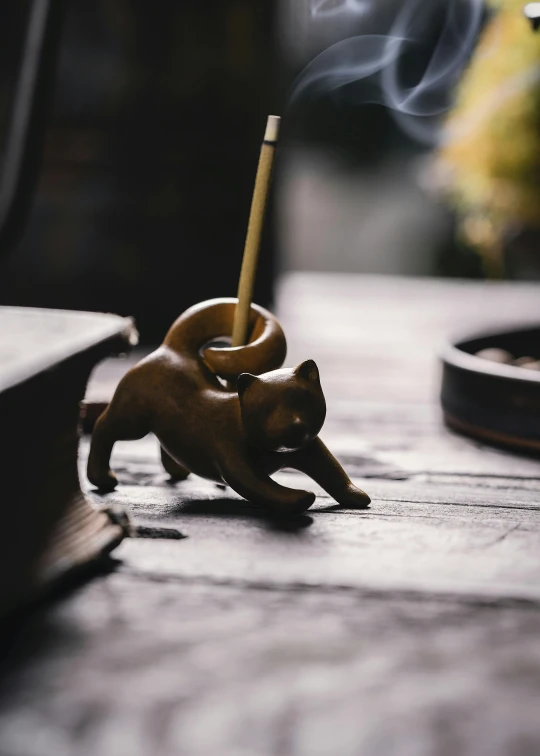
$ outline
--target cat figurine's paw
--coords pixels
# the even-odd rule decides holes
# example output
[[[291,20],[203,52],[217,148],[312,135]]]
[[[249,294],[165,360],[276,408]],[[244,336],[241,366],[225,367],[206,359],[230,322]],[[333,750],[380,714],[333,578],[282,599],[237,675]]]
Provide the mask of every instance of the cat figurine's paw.
[[[91,483],[102,492],[110,492],[114,490],[118,483],[118,479],[112,470],[109,470],[104,473],[96,469],[94,469],[89,465],[87,473],[88,478]]]
[[[336,500],[341,507],[355,509],[365,509],[370,506],[371,500],[369,496],[362,490],[352,484],[350,484],[342,495],[336,496]]]
[[[271,509],[272,513],[279,516],[288,516],[301,514],[311,507],[315,501],[316,497],[314,493],[302,490],[298,490],[292,495],[286,497],[282,495],[281,500],[273,505]]]

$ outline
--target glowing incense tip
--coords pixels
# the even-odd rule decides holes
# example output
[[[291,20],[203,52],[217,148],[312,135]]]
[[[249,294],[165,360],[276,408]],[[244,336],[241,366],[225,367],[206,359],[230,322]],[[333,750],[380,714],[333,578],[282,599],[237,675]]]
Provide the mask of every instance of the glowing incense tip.
[[[276,143],[278,139],[281,119],[279,116],[269,116],[268,118],[264,140],[265,142]]]

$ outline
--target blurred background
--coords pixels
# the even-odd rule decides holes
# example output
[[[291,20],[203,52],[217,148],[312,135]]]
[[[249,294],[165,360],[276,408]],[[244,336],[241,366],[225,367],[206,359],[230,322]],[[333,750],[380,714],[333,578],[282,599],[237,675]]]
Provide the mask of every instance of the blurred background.
[[[280,224],[283,265],[289,269],[417,275],[481,275],[477,259],[456,244],[452,213],[429,189],[429,157],[438,137],[437,125],[428,119],[427,137],[419,138],[414,125],[396,119],[394,110],[382,101],[381,84],[371,82],[371,89],[366,89],[362,61],[372,36],[401,34],[400,13],[407,4],[400,0],[288,0],[281,5],[279,40],[286,81],[293,100],[288,109],[290,139],[282,148],[286,152],[280,186]],[[404,88],[416,88],[441,37],[449,1],[409,2],[412,18],[403,23],[419,42],[399,63]],[[294,96],[304,69],[314,60],[320,79]],[[339,47],[340,41],[360,38],[359,44]],[[332,79],[332,72],[337,68],[345,73]]]
[[[445,196],[434,156],[440,141],[442,112],[455,96],[455,88],[493,11],[478,0],[261,0],[162,0],[158,5],[139,0],[71,0],[65,14],[55,86],[46,133],[44,156],[35,201],[22,238],[0,258],[0,303],[108,311],[135,316],[144,341],[157,341],[183,308],[204,298],[235,295],[261,136],[269,112],[283,115],[283,133],[255,298],[262,304],[271,304],[275,277],[287,270],[480,277],[491,273],[469,236],[459,232],[460,203]],[[21,58],[29,4],[22,0],[4,8],[0,36],[0,129],[5,137]],[[398,78],[375,81],[359,64],[372,65],[380,50],[378,39],[401,32],[415,43],[400,50]],[[529,254],[524,265],[496,266],[498,275],[536,276],[539,268]],[[514,1],[507,1],[518,15],[522,38],[535,38]],[[437,92],[429,83],[434,64],[437,69]],[[509,248],[518,236],[514,222]],[[526,242],[536,250],[536,235]]]

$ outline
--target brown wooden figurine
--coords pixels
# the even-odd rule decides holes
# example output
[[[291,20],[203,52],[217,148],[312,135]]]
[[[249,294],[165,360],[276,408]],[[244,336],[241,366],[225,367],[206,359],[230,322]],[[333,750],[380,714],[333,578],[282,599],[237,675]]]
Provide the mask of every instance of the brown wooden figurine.
[[[217,348],[205,345],[232,331],[237,299],[216,299],[191,307],[171,327],[162,346],[131,369],[121,381],[110,405],[98,420],[94,431],[88,465],[88,479],[101,490],[112,490],[118,482],[109,467],[110,455],[115,441],[138,439],[153,431],[161,443],[164,468],[174,478],[182,480],[192,472],[206,478],[227,484],[243,497],[276,513],[298,513],[310,507],[316,496],[311,492],[288,488],[272,480],[270,475],[283,468],[294,468],[310,476],[344,507],[366,508],[371,499],[354,485],[318,436],[325,418],[326,406],[316,364],[310,360],[293,369],[280,369],[286,354],[285,336],[276,318],[264,309],[252,304],[249,313],[249,343],[243,347]],[[237,384],[235,390],[220,378]]]
[[[266,203],[280,119],[270,115],[261,152],[249,222],[237,299],[218,299],[204,302],[187,310],[171,327],[162,346],[129,371],[120,383],[112,401],[95,426],[88,464],[88,479],[101,490],[112,490],[118,482],[108,463],[115,441],[138,439],[153,431],[161,443],[163,466],[172,477],[182,481],[192,472],[218,482],[225,482],[240,495],[276,513],[298,513],[310,507],[316,496],[311,492],[283,487],[269,476],[285,467],[300,470],[313,478],[343,507],[366,508],[371,499],[354,485],[318,436],[327,412],[316,364],[310,360],[293,369],[281,369],[286,355],[286,340],[281,326],[272,314],[251,302]],[[232,334],[231,348],[217,348],[210,343]]]

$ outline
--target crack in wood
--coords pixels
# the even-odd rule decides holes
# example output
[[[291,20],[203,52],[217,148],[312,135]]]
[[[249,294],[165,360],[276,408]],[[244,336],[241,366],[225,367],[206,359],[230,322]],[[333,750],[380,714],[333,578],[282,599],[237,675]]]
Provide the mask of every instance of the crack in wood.
[[[219,588],[240,588],[247,591],[266,591],[274,593],[305,593],[327,595],[342,594],[353,595],[359,598],[389,602],[400,600],[409,600],[417,602],[428,603],[435,600],[444,603],[452,603],[470,607],[491,610],[511,608],[530,610],[535,612],[540,611],[540,600],[520,597],[500,597],[483,594],[464,594],[456,592],[429,591],[410,589],[377,589],[333,583],[328,585],[298,582],[282,583],[275,583],[263,580],[251,580],[236,578],[218,578],[207,576],[195,576],[175,575],[171,573],[157,573],[135,569],[122,563],[116,573],[129,578],[155,583],[209,586]]]
[[[504,541],[510,535],[515,532],[519,530],[521,526],[519,523],[514,526],[510,528],[504,533],[490,542],[485,544],[483,548],[490,548]]]

